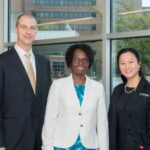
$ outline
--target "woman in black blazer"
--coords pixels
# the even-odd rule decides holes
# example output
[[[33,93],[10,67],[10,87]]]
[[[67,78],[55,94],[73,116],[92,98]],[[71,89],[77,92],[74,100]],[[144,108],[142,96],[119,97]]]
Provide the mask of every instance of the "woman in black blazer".
[[[110,149],[108,150],[150,150],[150,85],[146,79],[145,79],[141,70],[141,64],[139,58],[139,56],[136,50],[132,48],[125,48],[121,50],[120,50],[117,56],[117,60],[123,83],[119,85],[115,88],[111,97],[110,105],[109,110],[108,116],[109,120],[109,137],[110,145],[109,143]]]

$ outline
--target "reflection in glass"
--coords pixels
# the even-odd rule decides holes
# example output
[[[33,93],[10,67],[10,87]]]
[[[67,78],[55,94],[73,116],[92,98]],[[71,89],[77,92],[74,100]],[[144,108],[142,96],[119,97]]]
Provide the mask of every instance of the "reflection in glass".
[[[12,42],[16,41],[15,26],[15,22],[18,15],[23,12],[31,14],[37,19],[39,31],[38,30],[37,40],[60,38],[69,37],[74,37],[90,35],[98,34],[98,35],[102,34],[102,24],[103,0],[19,0],[21,1],[15,0],[8,0],[10,8],[9,12],[10,24],[9,26],[11,31],[9,36],[10,41],[8,42]]]
[[[112,13],[111,20],[112,24],[111,26],[112,32],[117,32],[134,31],[139,30],[150,29],[150,5],[148,0],[112,0]]]

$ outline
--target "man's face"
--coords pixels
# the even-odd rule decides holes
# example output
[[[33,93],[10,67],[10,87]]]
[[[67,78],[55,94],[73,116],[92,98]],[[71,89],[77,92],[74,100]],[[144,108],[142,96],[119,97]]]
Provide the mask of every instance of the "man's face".
[[[37,25],[36,21],[33,17],[25,15],[23,16],[19,19],[19,20],[18,24],[16,28],[17,40],[17,44],[22,48],[28,47],[32,46],[33,41],[34,41],[37,31]]]

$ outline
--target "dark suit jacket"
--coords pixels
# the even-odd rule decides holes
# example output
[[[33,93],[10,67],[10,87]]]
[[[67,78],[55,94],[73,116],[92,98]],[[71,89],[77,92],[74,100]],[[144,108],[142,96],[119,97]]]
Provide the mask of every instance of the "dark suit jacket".
[[[50,67],[48,61],[41,56],[35,53],[36,70],[37,76],[36,91],[35,95],[33,91],[30,82],[23,65],[15,49],[13,47],[11,50],[4,53],[0,55],[0,147],[5,146],[7,150],[41,150],[41,132],[44,118],[45,108],[48,93],[51,81],[50,74]]]
[[[140,150],[144,145],[144,150],[150,150],[150,85],[142,76],[142,78],[136,90],[136,94],[135,95],[131,101],[130,105],[127,108],[127,113],[128,118],[126,135],[125,146],[125,150]],[[119,100],[119,98],[124,89],[125,84],[121,84],[115,88],[112,95],[110,103],[108,118],[109,120],[109,132],[110,150],[116,150],[116,145],[117,129],[117,125],[116,106],[117,100]]]

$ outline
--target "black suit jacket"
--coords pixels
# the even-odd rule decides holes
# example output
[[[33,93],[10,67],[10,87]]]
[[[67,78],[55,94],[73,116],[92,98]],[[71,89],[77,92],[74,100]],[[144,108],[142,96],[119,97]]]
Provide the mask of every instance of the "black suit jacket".
[[[44,118],[45,108],[48,93],[51,81],[50,74],[50,67],[48,61],[38,54],[34,54],[35,58],[36,66],[37,81],[36,86],[36,94],[34,94],[33,90],[28,77],[26,73],[25,69],[15,49],[13,47],[11,50],[4,53],[0,55],[0,147],[5,146],[7,150],[41,150],[41,132]]]
[[[136,93],[131,101],[130,105],[127,108],[127,114],[128,118],[127,125],[126,138],[124,142],[125,142],[125,150],[142,150],[142,145],[144,148],[144,150],[150,150],[150,85],[142,76],[142,78],[136,90]],[[116,150],[117,127],[116,105],[117,102],[124,89],[125,84],[121,84],[115,88],[112,95],[110,103],[109,111],[108,115],[109,123],[109,139],[110,145],[109,143],[110,150]]]

